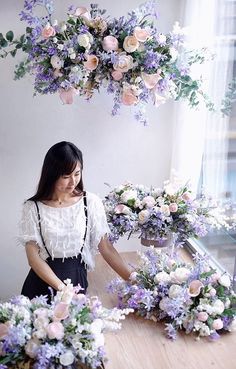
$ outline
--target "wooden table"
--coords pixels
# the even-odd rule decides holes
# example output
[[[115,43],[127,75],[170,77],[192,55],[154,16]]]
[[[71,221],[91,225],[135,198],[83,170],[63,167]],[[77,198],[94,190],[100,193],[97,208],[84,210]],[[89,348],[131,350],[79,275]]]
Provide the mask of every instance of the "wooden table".
[[[182,333],[178,333],[178,337],[176,341],[171,341],[165,337],[164,323],[156,323],[137,317],[130,315],[122,322],[122,329],[118,331],[106,333],[106,350],[108,361],[105,365],[106,369],[211,369],[236,369],[236,333],[224,334],[221,339],[215,342],[211,342],[204,338],[197,342],[194,336]],[[116,276],[113,271],[102,258],[99,254],[96,261],[96,267],[95,271],[89,273],[89,288],[88,293],[91,295],[97,295],[105,307],[114,307],[116,304],[116,297],[105,292],[105,288],[108,282]],[[133,252],[120,254],[124,259],[134,265],[137,260],[137,255]]]

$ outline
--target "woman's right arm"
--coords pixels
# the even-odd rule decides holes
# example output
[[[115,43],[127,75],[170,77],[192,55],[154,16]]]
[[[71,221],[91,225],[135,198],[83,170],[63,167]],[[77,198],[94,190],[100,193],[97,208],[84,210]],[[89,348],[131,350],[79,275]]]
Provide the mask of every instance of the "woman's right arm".
[[[56,290],[61,290],[65,286],[63,282],[59,279],[49,266],[46,261],[45,261],[40,257],[39,252],[39,247],[35,241],[30,241],[28,242],[27,242],[25,247],[29,265],[40,278],[50,286],[54,288]]]

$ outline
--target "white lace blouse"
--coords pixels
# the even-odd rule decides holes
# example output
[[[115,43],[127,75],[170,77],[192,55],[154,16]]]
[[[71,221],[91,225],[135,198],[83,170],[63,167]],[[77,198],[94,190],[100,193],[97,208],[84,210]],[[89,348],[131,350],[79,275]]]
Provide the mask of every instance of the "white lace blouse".
[[[84,203],[82,198],[76,203],[67,207],[57,208],[46,205],[41,202],[38,203],[41,221],[42,234],[47,248],[52,258],[62,258],[78,256],[83,245],[82,254],[82,259],[90,270],[94,268],[94,257],[97,251],[98,245],[104,235],[109,233],[109,227],[107,223],[105,212],[102,202],[98,196],[86,191],[88,220],[86,238],[84,243],[85,228],[86,226],[86,219],[84,209]],[[44,247],[40,233],[36,204],[32,201],[28,201],[23,204],[22,217],[19,226],[19,235],[18,240],[20,244],[24,246],[28,241],[35,241],[38,245],[40,249],[40,256],[44,261],[49,256]]]

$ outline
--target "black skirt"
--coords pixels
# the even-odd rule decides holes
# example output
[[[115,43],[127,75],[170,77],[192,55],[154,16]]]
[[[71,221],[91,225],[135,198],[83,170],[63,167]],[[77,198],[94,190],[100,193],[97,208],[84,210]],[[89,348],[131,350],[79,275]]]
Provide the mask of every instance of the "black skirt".
[[[85,293],[88,286],[87,275],[87,271],[84,263],[81,259],[81,255],[77,256],[79,257],[61,259],[63,258],[55,258],[53,261],[50,256],[46,261],[50,267],[60,280],[63,281],[70,278],[72,284],[77,287],[78,283],[84,289],[79,292],[81,293]],[[44,295],[48,296],[49,300],[51,297],[51,295],[48,284],[42,280],[31,268],[22,287],[21,294],[31,299],[37,296]],[[54,295],[57,291],[53,289]]]

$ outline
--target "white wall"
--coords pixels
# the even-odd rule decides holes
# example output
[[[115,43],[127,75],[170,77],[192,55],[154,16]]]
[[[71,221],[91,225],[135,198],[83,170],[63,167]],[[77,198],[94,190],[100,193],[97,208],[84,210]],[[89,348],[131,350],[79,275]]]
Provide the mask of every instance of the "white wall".
[[[16,60],[10,58],[6,60],[0,60],[0,109],[1,113],[0,136],[1,201],[0,242],[1,251],[0,266],[0,298],[7,298],[14,294],[18,294],[28,269],[24,249],[16,245],[17,226],[22,202],[34,193],[39,176],[44,155],[51,145],[62,140],[67,140],[76,144],[84,152],[84,182],[87,190],[97,193],[102,197],[108,190],[104,183],[106,182],[113,186],[128,180],[149,185],[161,185],[163,181],[168,178],[170,168],[172,123],[172,103],[169,102],[157,109],[151,106],[148,107],[149,126],[145,127],[134,119],[130,108],[123,108],[121,114],[116,117],[111,117],[112,99],[104,93],[95,96],[89,103],[78,97],[73,106],[63,106],[57,95],[39,96],[33,98],[33,90],[31,77],[27,77],[19,81],[13,81],[13,71]],[[23,4],[23,0],[9,0],[5,2],[0,0],[0,16],[1,32],[5,33],[11,29],[19,36],[24,30],[24,24],[20,22],[18,16]],[[169,31],[174,21],[179,18],[181,0],[158,0],[158,7],[160,17],[158,23],[159,30],[165,33]],[[121,1],[114,2],[107,0],[98,1],[100,6],[107,9],[107,13],[113,16],[119,16],[123,15],[140,4],[139,0]],[[128,241],[124,239],[117,244],[119,250],[134,250],[139,248],[139,240]],[[58,1],[54,4],[57,9],[56,18],[62,21],[70,1]],[[78,5],[89,6],[90,1],[84,0],[83,3],[73,2]]]

